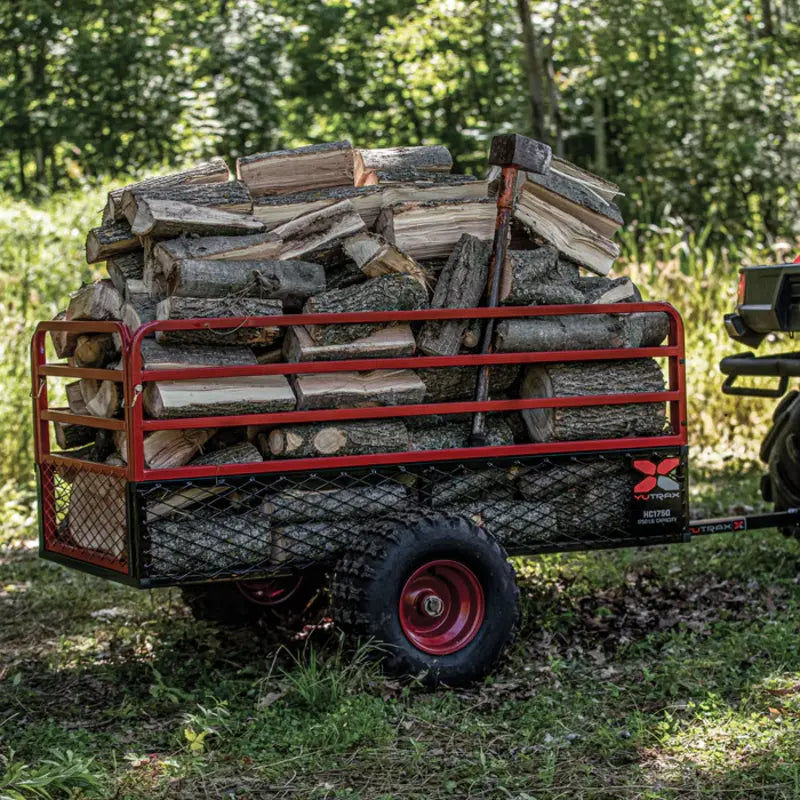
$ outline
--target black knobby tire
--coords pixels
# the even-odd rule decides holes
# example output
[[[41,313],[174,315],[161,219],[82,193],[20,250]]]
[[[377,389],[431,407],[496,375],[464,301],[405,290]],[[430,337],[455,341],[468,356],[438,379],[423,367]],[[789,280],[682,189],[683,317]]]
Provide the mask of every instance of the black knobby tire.
[[[326,575],[322,568],[309,568],[301,572],[302,580],[296,589],[290,592],[285,599],[267,604],[259,602],[250,582],[220,582],[185,586],[181,588],[183,598],[195,619],[214,622],[221,625],[237,627],[274,622],[297,627],[308,617],[312,616],[324,599]]]
[[[461,516],[431,513],[381,521],[342,557],[334,573],[331,589],[334,620],[344,629],[365,641],[377,641],[384,668],[389,673],[419,676],[426,685],[463,685],[485,676],[515,637],[519,619],[519,597],[514,571],[503,548],[481,528]],[[451,564],[477,579],[481,587],[482,613],[476,620],[474,635],[454,652],[439,654],[424,651],[412,641],[401,620],[401,595],[408,601],[408,579],[432,565]]]
[[[781,400],[773,415],[773,425],[764,440],[760,453],[761,459],[768,465],[768,473],[761,480],[761,493],[765,501],[773,504],[776,511],[800,507],[800,392],[794,391]],[[786,526],[779,529],[785,535],[800,538],[800,526]]]

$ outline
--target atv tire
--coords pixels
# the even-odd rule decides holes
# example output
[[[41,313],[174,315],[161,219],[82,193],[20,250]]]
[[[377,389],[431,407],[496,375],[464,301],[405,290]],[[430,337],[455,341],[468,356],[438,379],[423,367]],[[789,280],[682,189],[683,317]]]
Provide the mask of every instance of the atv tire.
[[[781,400],[773,415],[773,425],[765,438],[760,451],[761,459],[768,465],[768,473],[762,478],[761,487],[762,496],[765,501],[774,504],[775,511],[780,511],[800,507],[800,392],[794,391]],[[800,526],[785,526],[778,529],[785,535],[800,538]]]

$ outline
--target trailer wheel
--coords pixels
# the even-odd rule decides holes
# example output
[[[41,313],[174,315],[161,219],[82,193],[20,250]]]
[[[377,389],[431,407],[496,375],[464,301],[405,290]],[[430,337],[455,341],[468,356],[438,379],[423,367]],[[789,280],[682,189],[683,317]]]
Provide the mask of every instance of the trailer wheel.
[[[503,548],[480,527],[457,515],[435,514],[379,522],[365,538],[342,558],[335,571],[331,589],[334,619],[346,630],[366,641],[377,641],[385,670],[389,673],[419,675],[426,685],[463,685],[485,676],[515,637],[519,616],[519,598],[514,573]]]
[[[761,495],[765,501],[774,504],[775,510],[780,511],[800,506],[800,392],[794,391],[781,400],[773,415],[773,425],[765,438],[761,448],[760,456],[768,466],[768,473],[761,479]],[[784,535],[800,538],[800,526],[786,526],[779,529]]]
[[[325,576],[323,569],[309,568],[261,580],[248,580],[194,585],[182,587],[183,598],[196,619],[215,622],[227,626],[243,626],[256,624],[263,620],[288,624],[298,624],[318,606],[324,592]]]

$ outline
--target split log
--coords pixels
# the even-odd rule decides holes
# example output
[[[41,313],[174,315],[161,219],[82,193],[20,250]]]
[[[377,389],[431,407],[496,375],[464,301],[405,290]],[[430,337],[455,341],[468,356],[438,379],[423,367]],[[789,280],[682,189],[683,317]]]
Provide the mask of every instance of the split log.
[[[257,511],[242,514],[220,513],[208,519],[200,515],[194,515],[176,520],[159,520],[148,523],[150,546],[149,559],[145,556],[150,575],[204,575],[234,568],[267,563],[270,555],[271,539],[269,520]]]
[[[82,395],[86,408],[90,415],[109,418],[116,417],[120,410],[123,398],[122,384],[109,380],[81,379],[80,386]]]
[[[245,463],[261,462],[263,459],[257,448],[252,444],[248,442],[244,442],[218,450],[212,451],[196,457],[189,463],[193,466],[212,466]]]
[[[462,234],[470,234],[484,240],[492,240],[494,233],[496,206],[490,199],[476,200],[434,201],[423,203],[404,203],[384,208],[376,223],[376,231],[409,256],[418,259],[447,258]]]
[[[510,251],[502,274],[499,298],[502,305],[530,305],[575,304],[584,302],[584,297],[575,285],[580,278],[578,266],[559,257],[558,251],[553,246],[544,246],[534,250],[520,251]]]
[[[72,295],[67,312],[67,319],[74,320],[120,320],[121,297],[110,280],[104,279],[84,286]]]
[[[623,302],[641,302],[642,298],[640,292],[630,278],[624,277],[613,279],[592,276],[580,278],[576,283],[576,287],[583,295],[583,302],[591,304],[607,304]]]
[[[312,145],[289,150],[281,150],[237,158],[236,169],[237,177],[247,185],[254,197],[263,195],[282,194],[336,186],[353,185],[353,148],[349,140]]]
[[[450,172],[453,164],[452,158],[447,148],[441,145],[424,146],[366,149],[355,150],[353,155],[354,179],[355,186],[361,186],[371,181],[376,171],[383,170],[413,170],[423,172]]]
[[[484,199],[488,197],[488,182],[467,176],[437,175],[435,180],[421,181],[417,180],[412,183],[403,182],[399,183],[387,178],[385,174],[377,173],[378,180],[384,189],[383,200],[383,205],[388,206],[408,202],[424,202],[479,199]]]
[[[280,300],[289,308],[300,308],[305,300],[311,296],[325,291],[325,269],[319,264],[298,260],[260,260],[254,261],[210,260],[185,260],[175,263],[171,271],[164,274],[169,295],[176,297],[209,298],[224,298],[232,295]]]
[[[203,448],[210,438],[216,433],[216,429],[188,429],[184,430],[159,430],[145,435],[143,442],[143,453],[146,466],[152,469],[168,469],[183,466],[190,462]],[[117,450],[127,460],[127,438],[124,431],[118,431],[113,435]]]
[[[409,450],[413,451],[434,450],[443,450],[468,447],[469,438],[472,424],[471,418],[429,424],[424,427],[408,425],[410,442]],[[513,445],[513,433],[504,419],[491,415],[487,421],[487,445],[492,446]]]
[[[641,312],[630,314],[594,314],[523,318],[504,320],[497,325],[495,348],[497,352],[512,352],[535,351],[549,352],[563,350],[647,347],[659,345],[668,333],[668,322],[666,315]]]
[[[492,245],[466,233],[459,239],[437,281],[430,308],[470,308],[478,305],[487,283]],[[425,355],[454,355],[459,352],[463,334],[469,324],[469,317],[463,319],[425,322],[419,335],[419,348]]]
[[[92,550],[106,553],[114,557],[120,557],[126,550],[126,502],[125,479],[121,477],[79,470],[75,476],[70,494],[68,520],[70,538],[75,545]]]
[[[123,220],[118,222],[110,223],[91,229],[88,234],[85,245],[86,261],[90,264],[108,260],[120,255],[137,251],[141,248],[137,235],[133,233],[127,221]]]
[[[609,395],[664,391],[664,379],[658,363],[652,359],[638,359],[627,361],[590,362],[531,366],[525,369],[520,388],[520,397],[527,398],[579,397],[593,395]],[[622,438],[638,436],[655,436],[664,432],[666,423],[664,403],[644,403],[570,408],[525,409],[521,412],[532,441],[539,442]]]
[[[340,264],[345,260],[343,244],[346,239],[367,229],[351,201],[346,199],[285,223],[271,231],[280,241],[280,259],[306,259],[330,266]]]
[[[456,506],[452,507],[452,511],[469,517],[486,530],[503,545],[510,548],[533,547],[558,541],[560,537],[558,516],[553,505],[547,503],[525,502],[501,499],[475,503],[460,507]]]
[[[140,297],[150,298],[150,293],[148,288],[143,279],[129,279],[125,281],[122,292],[120,294],[123,302],[128,302]]]
[[[81,380],[77,380],[66,384],[65,389],[66,396],[69,409],[73,414],[82,415],[89,415],[81,390]]]
[[[121,320],[133,334],[141,325],[156,319],[158,301],[147,295],[136,295],[129,300],[123,303],[121,309]],[[151,333],[150,338],[155,334]]]
[[[324,521],[351,518],[364,519],[369,516],[382,515],[406,506],[408,502],[406,487],[396,484],[385,482],[375,486],[365,485],[343,488],[307,490],[293,488],[271,495],[263,504],[261,510],[272,522]]]
[[[425,272],[418,263],[395,247],[378,234],[363,233],[347,239],[344,245],[345,252],[367,276],[372,277],[396,273],[403,274],[408,274],[420,281],[425,286],[427,282]]]
[[[316,345],[304,326],[288,326],[283,345],[283,357],[289,362],[344,360],[358,358],[377,358],[411,356],[415,351],[415,340],[409,324],[395,324],[388,327],[378,330],[366,337],[341,344],[325,345]]]
[[[160,320],[175,320],[201,318],[240,317],[249,318],[282,315],[282,303],[278,300],[262,300],[254,298],[212,298],[170,297],[157,304],[156,318]],[[232,328],[193,330],[156,331],[155,339],[160,344],[191,344],[215,346],[220,345],[268,345],[280,336],[281,329],[275,326],[253,327],[240,327],[237,322]]]
[[[217,416],[275,412],[293,410],[296,404],[295,397],[285,377],[281,375],[268,375],[188,381],[166,381],[147,383],[142,396],[145,411],[151,417],[157,419],[203,416]]]
[[[50,340],[57,357],[61,359],[71,357],[77,343],[77,334],[66,331],[50,331]],[[70,319],[68,311],[60,311],[53,319],[53,321],[66,321]]]
[[[140,249],[138,250],[109,258],[106,262],[106,267],[109,277],[117,290],[123,297],[126,282],[130,280],[143,280],[144,258],[144,251]]]
[[[311,297],[303,307],[303,313],[335,313],[373,311],[414,310],[426,308],[428,304],[427,290],[415,279],[408,275],[387,275],[372,279],[362,285],[339,290],[333,290]],[[363,338],[386,325],[386,323],[336,324],[307,326],[307,331],[317,345],[342,344]]]
[[[298,410],[330,408],[354,408],[374,406],[388,406],[420,403],[425,393],[425,386],[413,370],[377,370],[370,372],[342,372],[298,375],[293,378]]]
[[[115,345],[112,334],[108,333],[82,334],[78,336],[73,356],[74,366],[84,368],[102,368],[119,358],[119,353]]]
[[[564,159],[554,156],[551,163],[551,172],[571,178],[598,195],[610,204],[620,193],[618,185]]]
[[[188,234],[216,236],[259,233],[264,231],[263,223],[251,217],[177,201],[156,199],[141,197],[137,203],[137,215],[130,227],[133,234],[137,236],[147,236],[155,238],[170,238]]]
[[[424,402],[429,403],[463,400],[474,400],[477,383],[478,367],[462,366],[458,367],[448,367],[426,368],[417,370],[418,375],[426,386]],[[518,377],[520,369],[518,365],[494,365],[490,371],[489,390],[490,398],[495,399],[507,391]]]
[[[217,157],[187,170],[167,175],[149,178],[114,190],[109,193],[107,202],[103,215],[104,224],[123,220],[122,205],[122,199],[125,191],[152,192],[175,186],[188,186],[200,184],[208,184],[228,181],[230,177],[230,171],[223,158]]]
[[[461,346],[468,350],[474,350],[480,343],[482,332],[482,327],[483,319],[473,319],[467,320],[467,325],[462,334],[461,341]]]
[[[271,232],[239,236],[215,236],[196,238],[181,238],[153,243],[152,255],[154,264],[150,268],[157,273],[170,274],[176,262],[184,260],[199,259],[233,260],[238,261],[273,259],[280,258],[280,239]]]
[[[210,366],[245,366],[256,365],[257,361],[252,351],[246,347],[229,346],[177,345],[162,345],[152,340],[144,339],[141,344],[142,362],[145,369],[157,370],[176,369]]]
[[[190,204],[199,207],[205,207],[237,214],[250,215],[253,210],[253,200],[247,187],[239,181],[222,182],[184,186],[143,189],[129,189],[124,191],[121,202],[122,213],[129,223],[133,226],[139,211],[139,204],[143,199],[167,200]]]
[[[274,457],[302,458],[320,456],[359,455],[386,452],[402,452],[408,449],[409,437],[405,424],[400,420],[387,420],[344,422],[336,424],[317,423],[274,428],[268,435],[268,452]]]
[[[94,443],[96,434],[96,430],[87,426],[77,425],[69,423],[56,422],[54,425],[55,437],[58,447],[63,450],[67,450],[89,444]]]
[[[434,473],[428,492],[428,501],[433,508],[441,508],[457,502],[463,503],[486,502],[487,500],[512,499],[514,492],[514,480],[516,473],[512,470],[495,467],[476,471],[472,469],[447,477],[441,477],[437,468]]]
[[[253,215],[265,224],[267,231],[272,230],[295,219],[319,210],[345,199],[349,200],[368,228],[373,226],[384,204],[383,197],[388,189],[378,186],[341,186],[282,195],[258,197],[254,203]]]

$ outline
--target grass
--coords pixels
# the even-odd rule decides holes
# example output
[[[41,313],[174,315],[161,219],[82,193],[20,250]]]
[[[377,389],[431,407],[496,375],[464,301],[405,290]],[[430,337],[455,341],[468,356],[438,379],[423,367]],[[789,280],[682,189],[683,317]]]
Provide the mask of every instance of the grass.
[[[328,625],[300,637],[274,631],[232,632],[193,622],[176,591],[140,593],[40,561],[35,556],[26,347],[35,320],[54,316],[78,282],[102,276],[81,262],[85,222],[103,202],[98,192],[53,198],[41,206],[6,201],[0,211],[0,310],[5,334],[0,343],[0,486],[0,800],[55,797],[180,798],[517,798],[800,798],[800,595],[797,588],[800,545],[775,533],[711,538],[687,546],[552,556],[518,563],[525,621],[518,642],[492,679],[468,690],[432,692],[386,679],[371,665],[369,647],[353,652]],[[692,502],[699,514],[720,514],[755,506],[759,473],[754,459],[772,404],[721,397],[716,362],[733,349],[721,329],[722,314],[733,307],[738,265],[778,259],[781,254],[745,239],[726,248],[707,246],[710,233],[632,228],[623,237],[624,258],[619,266],[653,299],[667,299],[682,311],[687,327],[693,474]]]

